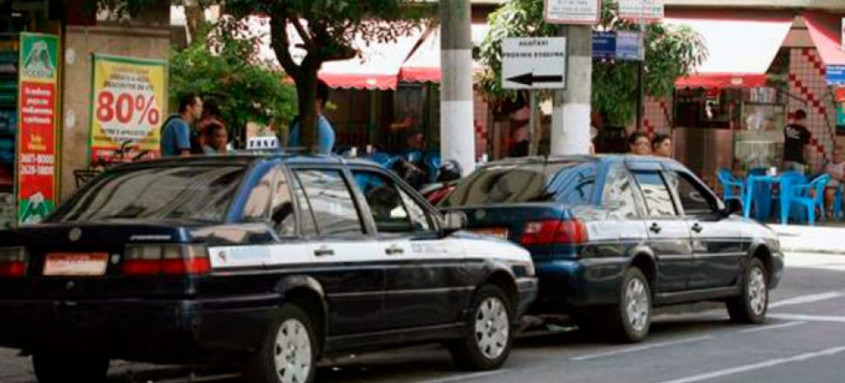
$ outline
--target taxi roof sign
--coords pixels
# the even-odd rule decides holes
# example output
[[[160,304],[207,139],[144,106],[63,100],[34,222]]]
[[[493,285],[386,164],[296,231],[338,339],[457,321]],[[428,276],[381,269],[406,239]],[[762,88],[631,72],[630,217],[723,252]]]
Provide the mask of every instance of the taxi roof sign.
[[[260,150],[275,149],[279,149],[279,139],[275,136],[264,136],[260,137],[253,137],[248,139],[247,144],[247,150]]]

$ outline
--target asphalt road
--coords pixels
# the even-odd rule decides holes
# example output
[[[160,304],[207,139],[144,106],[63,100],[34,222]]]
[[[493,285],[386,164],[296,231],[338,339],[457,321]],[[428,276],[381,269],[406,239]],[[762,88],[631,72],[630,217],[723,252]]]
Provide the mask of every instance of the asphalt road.
[[[752,326],[731,324],[722,305],[700,305],[672,309],[657,316],[647,341],[634,345],[612,345],[588,339],[579,332],[560,329],[554,332],[533,333],[518,340],[509,360],[501,370],[481,373],[464,373],[455,368],[445,350],[432,346],[323,361],[316,380],[321,383],[384,382],[430,383],[462,382],[579,383],[691,383],[698,382],[721,383],[762,383],[845,382],[842,365],[845,361],[845,256],[798,254],[789,254],[787,260],[787,271],[780,287],[772,292],[769,319],[764,325]],[[186,368],[156,367],[114,361],[111,371],[112,382],[174,382],[207,381],[218,383],[237,382],[237,378],[215,375],[200,375],[200,379],[190,380]],[[27,358],[17,357],[13,351],[0,349],[0,383],[34,382]]]

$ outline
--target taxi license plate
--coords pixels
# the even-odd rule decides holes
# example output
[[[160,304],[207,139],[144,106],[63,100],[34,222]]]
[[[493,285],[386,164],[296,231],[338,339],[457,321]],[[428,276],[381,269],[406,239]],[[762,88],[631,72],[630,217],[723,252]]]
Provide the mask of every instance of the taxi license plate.
[[[108,253],[49,253],[46,258],[43,273],[46,276],[100,276],[105,274],[108,261]]]
[[[484,235],[488,235],[504,239],[508,238],[508,228],[483,228],[481,229],[473,229],[472,231],[476,233]]]

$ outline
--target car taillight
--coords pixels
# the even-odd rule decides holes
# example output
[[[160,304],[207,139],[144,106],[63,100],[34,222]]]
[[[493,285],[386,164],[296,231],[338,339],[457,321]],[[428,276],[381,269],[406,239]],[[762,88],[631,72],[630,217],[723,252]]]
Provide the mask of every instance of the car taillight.
[[[26,248],[22,247],[0,247],[0,278],[23,278],[26,274],[26,268],[28,260],[28,254]]]
[[[575,244],[579,244],[587,242],[588,238],[587,230],[584,222],[578,219],[572,219],[570,220],[550,220],[530,222],[526,224],[520,242],[523,245]]]
[[[201,245],[167,244],[163,245],[127,245],[123,266],[123,275],[197,275],[204,274],[210,271],[211,267],[207,249]]]

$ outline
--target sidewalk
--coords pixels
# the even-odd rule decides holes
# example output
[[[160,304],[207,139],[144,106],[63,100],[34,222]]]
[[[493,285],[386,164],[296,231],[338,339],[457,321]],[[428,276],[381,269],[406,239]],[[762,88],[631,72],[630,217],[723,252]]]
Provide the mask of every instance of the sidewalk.
[[[845,254],[845,223],[841,222],[823,222],[818,226],[796,225],[781,225],[769,224],[768,226],[777,232],[780,238],[781,248],[783,252],[804,253]]]

